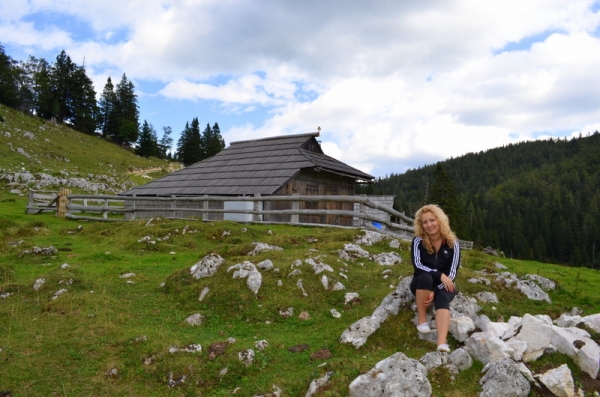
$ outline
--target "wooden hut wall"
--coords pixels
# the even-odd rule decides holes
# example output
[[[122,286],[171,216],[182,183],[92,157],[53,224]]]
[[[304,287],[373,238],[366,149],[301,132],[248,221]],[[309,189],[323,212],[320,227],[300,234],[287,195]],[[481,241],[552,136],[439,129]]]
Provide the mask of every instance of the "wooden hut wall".
[[[343,177],[323,171],[319,172],[312,170],[302,170],[297,176],[289,181],[276,191],[274,195],[313,195],[317,196],[328,195],[354,195],[354,179]],[[352,226],[352,217],[328,215],[299,215],[299,223],[333,224],[347,226]],[[353,203],[325,202],[299,202],[299,209],[315,209],[344,210],[353,211]],[[264,203],[264,210],[283,210],[292,208],[292,202],[284,202],[270,201]],[[264,217],[266,221],[283,222],[290,222],[292,216],[288,215],[268,215]]]

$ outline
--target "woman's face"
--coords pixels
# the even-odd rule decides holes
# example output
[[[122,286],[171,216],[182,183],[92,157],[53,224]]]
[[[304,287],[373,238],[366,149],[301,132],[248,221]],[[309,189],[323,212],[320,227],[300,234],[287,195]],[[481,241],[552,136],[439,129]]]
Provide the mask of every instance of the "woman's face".
[[[426,234],[430,237],[437,237],[440,233],[440,226],[436,218],[432,212],[426,212],[422,214],[421,219],[422,226]]]

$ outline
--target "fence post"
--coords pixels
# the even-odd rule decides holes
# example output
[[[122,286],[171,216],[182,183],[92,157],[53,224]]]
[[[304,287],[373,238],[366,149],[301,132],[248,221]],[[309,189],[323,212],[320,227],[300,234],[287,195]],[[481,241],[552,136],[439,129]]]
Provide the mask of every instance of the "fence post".
[[[108,211],[106,210],[102,212],[102,217],[103,219],[107,219],[108,215]],[[107,208],[108,208],[109,202],[108,204],[108,199],[104,199],[104,203],[103,206]]]
[[[258,213],[260,210],[260,203],[263,203],[260,201],[254,201],[253,204],[253,221],[262,221],[262,216]],[[254,197],[261,197],[261,194],[254,194]]]
[[[131,218],[132,220],[136,219],[136,194],[133,194],[133,198],[131,201],[132,204],[131,209]],[[126,206],[127,200],[124,201],[124,206]]]
[[[359,213],[361,214],[365,214],[366,212],[366,207],[362,201],[360,204],[359,202]],[[360,227],[364,227],[365,223],[365,220],[362,218],[358,218],[358,226]],[[365,198],[367,196],[363,194],[362,193],[361,197]]]
[[[59,217],[65,217],[67,210],[66,205],[67,207],[68,201],[67,195],[71,193],[71,189],[61,188],[59,191],[58,196],[59,194],[57,205],[57,212],[56,216]]]
[[[202,219],[203,221],[207,221],[209,219],[208,216],[208,212],[202,212]],[[208,203],[209,204],[208,200],[204,200],[203,203],[203,209],[208,211],[209,207]],[[209,196],[205,194],[204,196],[205,198]]]
[[[171,195],[171,200],[172,200],[170,205],[171,211],[171,217],[174,218],[175,218],[176,212],[175,214],[175,210],[177,206],[176,196],[175,195]]]
[[[299,214],[292,214],[291,217],[291,223],[295,224],[299,223]],[[292,210],[299,210],[299,201],[293,201],[292,204]],[[300,194],[296,193],[293,193],[293,196],[297,196]]]
[[[33,208],[34,200],[34,192],[30,189],[29,188],[28,195],[28,202],[26,210],[26,213],[28,213],[30,208]]]

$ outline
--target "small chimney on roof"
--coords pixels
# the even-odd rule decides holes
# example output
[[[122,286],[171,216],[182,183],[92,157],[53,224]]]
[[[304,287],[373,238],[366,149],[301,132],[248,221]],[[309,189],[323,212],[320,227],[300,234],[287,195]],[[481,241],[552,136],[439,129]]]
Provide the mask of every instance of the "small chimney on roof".
[[[317,128],[317,133],[318,135],[316,136],[320,136],[321,127],[319,125]]]

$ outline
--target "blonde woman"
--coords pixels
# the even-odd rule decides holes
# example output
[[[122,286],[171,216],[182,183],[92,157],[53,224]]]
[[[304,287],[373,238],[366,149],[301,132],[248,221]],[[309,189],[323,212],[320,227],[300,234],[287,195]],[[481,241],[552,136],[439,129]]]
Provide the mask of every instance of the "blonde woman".
[[[417,330],[422,333],[427,333],[431,332],[426,316],[426,310],[433,302],[435,309],[435,322],[437,333],[438,345],[437,350],[443,352],[450,352],[447,337],[450,324],[450,313],[449,306],[456,294],[456,288],[454,282],[460,263],[460,249],[458,240],[450,228],[448,217],[438,205],[425,205],[416,212],[414,224],[415,237],[412,242],[411,256],[414,272],[410,288],[416,300],[417,310]]]

